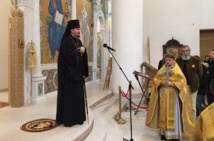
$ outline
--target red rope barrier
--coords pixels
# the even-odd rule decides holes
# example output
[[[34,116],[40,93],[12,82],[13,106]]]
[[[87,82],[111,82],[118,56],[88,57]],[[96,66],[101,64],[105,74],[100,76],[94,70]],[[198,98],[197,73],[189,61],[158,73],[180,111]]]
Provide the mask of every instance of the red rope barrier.
[[[130,90],[128,88],[127,93],[125,93],[122,91],[121,90],[121,95],[130,101],[130,98],[126,95],[128,95]],[[142,109],[148,109],[148,106],[141,106],[137,104],[132,101],[131,102],[133,105]]]

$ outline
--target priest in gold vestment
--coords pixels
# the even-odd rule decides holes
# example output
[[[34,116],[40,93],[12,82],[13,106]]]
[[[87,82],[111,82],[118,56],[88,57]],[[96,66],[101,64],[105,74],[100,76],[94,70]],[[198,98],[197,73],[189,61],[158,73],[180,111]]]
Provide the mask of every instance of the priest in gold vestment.
[[[158,71],[153,80],[152,90],[151,93],[148,111],[146,119],[146,126],[153,128],[160,129],[161,136],[161,140],[168,140],[177,141],[183,137],[184,135],[189,137],[191,135],[193,126],[194,126],[193,119],[193,112],[191,106],[191,101],[187,87],[187,83],[184,75],[179,67],[175,61],[175,58],[173,54],[167,54],[165,58],[165,63],[163,67]]]
[[[204,110],[203,111],[199,116],[200,117],[198,117],[193,129],[193,132],[190,138],[190,141],[214,141],[214,103],[213,103]]]

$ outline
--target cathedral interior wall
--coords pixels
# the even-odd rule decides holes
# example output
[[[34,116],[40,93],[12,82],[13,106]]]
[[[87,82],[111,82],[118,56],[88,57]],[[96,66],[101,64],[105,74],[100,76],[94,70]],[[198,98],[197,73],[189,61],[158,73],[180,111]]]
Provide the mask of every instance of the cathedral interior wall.
[[[8,0],[6,1],[0,1],[0,17],[1,21],[0,32],[1,30],[0,39],[0,69],[1,67],[0,74],[0,91],[3,90],[7,90],[8,88],[8,17],[11,17],[10,10],[11,2]]]
[[[163,45],[169,40],[173,38],[177,40],[182,44],[186,44],[190,46],[192,55],[200,55],[200,30],[214,29],[214,15],[213,17],[214,10],[213,5],[214,7],[214,1],[210,0],[205,1],[185,0],[174,1],[168,0],[160,1],[152,0],[144,1],[143,12],[143,33],[144,37],[150,36],[151,58],[151,65],[158,67],[158,60],[162,59],[163,51]],[[147,38],[144,38],[144,46],[146,46]]]
[[[199,36],[200,30],[209,29],[214,29],[214,17],[212,13],[214,13],[214,9],[213,8],[214,4],[213,0],[200,1],[190,0],[188,2],[185,0],[176,1],[166,0],[160,2],[153,0],[149,1],[143,1],[143,39],[144,61],[148,60],[147,59],[147,37],[150,37],[150,59],[151,65],[157,67],[158,60],[162,59],[163,50],[162,46],[169,40],[173,37],[174,39],[178,40],[181,44],[185,44],[189,45],[192,49],[192,55],[199,54],[200,50],[200,41]],[[10,11],[11,1],[0,1],[0,12],[5,14],[0,15],[1,20],[1,24],[0,29],[1,30],[0,39],[1,44],[0,51],[0,69],[1,67],[0,76],[1,81],[0,86],[0,90],[7,89],[8,87],[8,25],[8,17],[11,17]],[[54,79],[55,70],[46,70]]]

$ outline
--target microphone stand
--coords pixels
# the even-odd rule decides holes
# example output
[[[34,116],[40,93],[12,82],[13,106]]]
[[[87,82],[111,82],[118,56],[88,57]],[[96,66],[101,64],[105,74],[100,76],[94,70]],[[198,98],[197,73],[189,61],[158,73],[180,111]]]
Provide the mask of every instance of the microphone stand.
[[[123,137],[123,141],[134,141],[132,137],[132,110],[131,106],[132,96],[132,89],[134,89],[131,83],[131,80],[130,82],[123,70],[120,66],[119,64],[110,50],[111,49],[107,47],[107,48],[109,52],[112,56],[119,68],[122,72],[129,84],[129,88],[130,92],[129,91],[130,95],[129,105],[130,107],[130,128],[131,138],[132,139],[128,140],[124,138]]]

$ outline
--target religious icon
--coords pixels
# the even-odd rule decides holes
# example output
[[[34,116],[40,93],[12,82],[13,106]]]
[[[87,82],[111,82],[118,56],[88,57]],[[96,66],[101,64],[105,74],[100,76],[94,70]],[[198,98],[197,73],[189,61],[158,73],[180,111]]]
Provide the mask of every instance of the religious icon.
[[[51,54],[51,59],[54,59],[56,50],[58,50],[60,47],[60,45],[64,30],[63,27],[64,18],[64,13],[62,8],[62,4],[61,0],[50,0],[49,7],[48,6],[49,15],[50,13],[52,17],[50,22],[48,26],[48,37],[49,43]]]
[[[173,46],[172,46],[165,48],[164,53],[165,54],[172,54],[176,57],[174,58],[179,58],[180,56],[179,51],[179,47]]]
[[[18,46],[19,48],[23,48],[24,46],[24,40],[20,38],[18,41]]]

